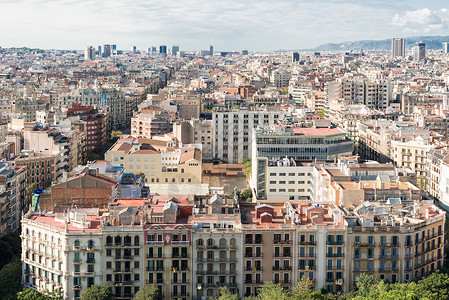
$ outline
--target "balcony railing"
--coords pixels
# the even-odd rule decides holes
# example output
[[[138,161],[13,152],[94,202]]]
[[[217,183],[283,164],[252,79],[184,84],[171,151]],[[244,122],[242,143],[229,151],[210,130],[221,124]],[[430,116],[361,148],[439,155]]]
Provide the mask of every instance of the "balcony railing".
[[[329,241],[329,239],[326,243],[328,244],[326,245],[343,245],[344,243],[344,241]]]

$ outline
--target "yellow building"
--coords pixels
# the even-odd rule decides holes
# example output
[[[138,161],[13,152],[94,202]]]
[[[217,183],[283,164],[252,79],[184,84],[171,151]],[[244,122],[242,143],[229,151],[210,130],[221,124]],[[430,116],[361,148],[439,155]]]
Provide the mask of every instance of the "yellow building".
[[[143,173],[147,184],[200,184],[202,180],[201,150],[193,147],[167,148],[163,151],[157,151],[153,147],[139,143],[136,138],[128,137],[124,137],[119,140],[109,149],[105,155],[105,160],[110,161],[115,165],[124,167],[127,173],[139,174]]]
[[[395,205],[371,202],[361,205],[352,211],[353,216],[347,216],[348,223],[351,223],[355,226],[348,226],[348,244],[346,256],[349,266],[350,290],[354,287],[353,283],[361,273],[372,274],[377,279],[392,283],[413,281],[421,278],[442,267],[443,263],[444,228],[445,212],[433,205],[421,202],[415,202],[413,206],[396,203]],[[356,217],[356,223],[352,223]]]

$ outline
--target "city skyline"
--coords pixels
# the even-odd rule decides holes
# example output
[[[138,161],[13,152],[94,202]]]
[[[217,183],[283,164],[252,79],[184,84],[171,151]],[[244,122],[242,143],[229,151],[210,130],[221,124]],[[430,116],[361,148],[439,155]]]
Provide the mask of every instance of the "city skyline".
[[[2,0],[0,4],[6,13],[0,22],[1,27],[9,29],[0,33],[0,47],[17,47],[26,46],[47,49],[83,49],[88,45],[117,44],[120,49],[128,49],[135,45],[141,50],[153,45],[180,45],[181,50],[195,50],[207,48],[210,42],[218,49],[225,51],[244,49],[266,51],[280,49],[301,49],[310,48],[329,42],[342,42],[352,40],[371,39],[376,40],[390,38],[394,36],[444,35],[448,27],[449,19],[449,10],[445,8],[443,1],[429,1],[423,4],[417,1],[398,1],[394,3],[383,1],[374,1],[368,4],[361,1],[316,1],[312,2],[284,0],[273,3],[269,1],[246,1],[242,3],[235,1],[179,1],[175,3],[158,1],[110,1],[103,3],[95,0],[87,1],[68,0],[64,1],[40,0],[26,0],[18,1]]]

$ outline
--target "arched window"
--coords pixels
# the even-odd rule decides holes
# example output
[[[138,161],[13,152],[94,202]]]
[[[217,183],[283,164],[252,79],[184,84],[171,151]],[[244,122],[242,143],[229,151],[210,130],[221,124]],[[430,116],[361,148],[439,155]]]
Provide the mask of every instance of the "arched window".
[[[135,246],[139,246],[139,236],[135,236],[134,239],[134,244]]]
[[[210,239],[207,240],[207,246],[210,247],[214,245],[214,240],[210,238]]]
[[[226,239],[222,238],[220,240],[220,248],[224,249],[225,247],[226,249]]]
[[[167,170],[165,166],[162,167],[162,172],[166,172],[166,170]]]
[[[197,242],[197,247],[201,247],[205,244],[204,243],[203,239],[198,239]]]
[[[113,238],[111,236],[107,236],[106,240],[106,244],[108,245],[112,245],[113,243]]]
[[[80,241],[79,240],[75,240],[74,244],[75,246],[75,248],[79,248],[80,246]]]
[[[237,247],[236,246],[236,242],[235,238],[231,238],[230,241],[230,246],[233,248]]]
[[[125,236],[124,238],[124,242],[125,246],[131,246],[131,236]]]
[[[88,243],[88,248],[94,248],[94,241],[93,240],[89,240]]]
[[[115,244],[117,245],[121,245],[121,237],[120,236],[116,236],[115,239]]]
[[[26,231],[26,235],[29,235],[29,229],[27,227]]]

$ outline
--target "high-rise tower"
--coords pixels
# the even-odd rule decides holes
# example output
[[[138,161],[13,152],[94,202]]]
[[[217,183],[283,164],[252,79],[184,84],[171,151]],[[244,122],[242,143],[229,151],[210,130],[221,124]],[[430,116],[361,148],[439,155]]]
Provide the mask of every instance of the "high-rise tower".
[[[405,57],[405,38],[393,38],[392,41],[392,56],[393,58],[398,57]]]

